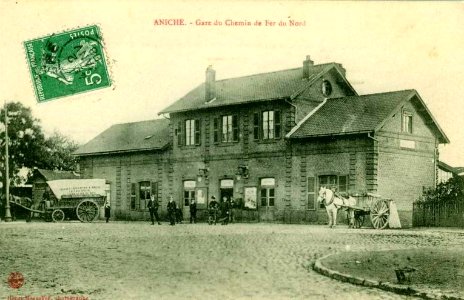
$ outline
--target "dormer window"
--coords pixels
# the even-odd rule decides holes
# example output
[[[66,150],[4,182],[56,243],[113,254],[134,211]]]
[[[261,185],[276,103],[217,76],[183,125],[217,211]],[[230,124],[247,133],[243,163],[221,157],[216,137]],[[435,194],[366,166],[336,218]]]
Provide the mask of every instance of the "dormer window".
[[[322,94],[327,97],[331,95],[332,91],[332,87],[331,83],[327,80],[323,80],[322,85]]]
[[[412,113],[411,113],[407,111],[403,111],[402,116],[402,132],[408,133],[412,134],[412,120],[413,116]]]

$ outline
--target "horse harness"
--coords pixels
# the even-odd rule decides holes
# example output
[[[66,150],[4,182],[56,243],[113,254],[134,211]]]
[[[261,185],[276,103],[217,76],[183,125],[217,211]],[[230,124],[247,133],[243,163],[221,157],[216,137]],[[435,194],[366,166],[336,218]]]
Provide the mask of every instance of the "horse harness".
[[[328,203],[325,204],[325,206],[328,206],[332,204],[334,200],[335,196],[335,193],[332,193],[332,197],[331,198],[328,202]],[[324,192],[324,195],[326,195],[326,192]]]

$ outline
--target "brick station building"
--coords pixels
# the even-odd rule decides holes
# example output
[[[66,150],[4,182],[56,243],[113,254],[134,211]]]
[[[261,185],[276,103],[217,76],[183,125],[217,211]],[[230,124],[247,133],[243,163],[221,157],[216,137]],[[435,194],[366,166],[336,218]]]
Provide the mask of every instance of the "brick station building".
[[[364,95],[358,95],[346,78],[344,68],[339,63],[314,64],[308,56],[298,68],[221,80],[215,80],[215,71],[210,67],[206,68],[206,81],[160,112],[164,119],[114,125],[80,148],[76,153],[80,158],[82,178],[106,178],[111,184],[112,206],[117,217],[129,219],[147,219],[146,201],[152,193],[161,201],[162,213],[166,211],[167,196],[172,194],[184,212],[184,218],[188,217],[188,200],[196,197],[200,210],[205,209],[210,196],[234,198],[244,209],[237,209],[236,215],[239,220],[281,221],[324,223],[327,219],[324,208],[316,202],[317,192],[321,185],[334,187],[341,192],[350,192],[360,195],[370,192],[395,200],[403,226],[410,226],[412,217],[412,203],[421,194],[423,187],[435,186],[438,160],[438,145],[449,141],[415,89]]]

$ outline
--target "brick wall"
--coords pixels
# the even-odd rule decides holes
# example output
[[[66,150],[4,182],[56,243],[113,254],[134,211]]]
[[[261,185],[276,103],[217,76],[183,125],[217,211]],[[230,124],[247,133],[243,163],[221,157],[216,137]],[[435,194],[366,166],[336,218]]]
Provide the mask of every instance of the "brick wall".
[[[436,166],[435,147],[436,140],[433,133],[422,118],[419,110],[409,101],[387,121],[382,129],[377,133],[375,137],[378,141],[377,145],[379,150],[378,159],[378,193],[384,197],[393,199],[397,205],[403,227],[408,227],[412,226],[412,204],[422,193],[423,187],[433,187],[435,183]],[[406,110],[413,114],[413,133],[408,133],[402,132],[401,127],[402,110]],[[402,141],[407,141],[414,144],[414,148],[409,148],[403,147]]]
[[[290,130],[293,125],[290,120],[292,113],[292,108],[287,102],[276,100],[278,101],[265,101],[261,103],[250,105],[245,104],[240,106],[222,107],[206,110],[171,114],[171,121],[172,125],[171,136],[173,143],[173,157],[176,158],[188,157],[221,156],[237,155],[242,157],[250,152],[275,151],[281,151],[285,149],[286,145],[283,137]],[[282,122],[281,138],[270,141],[255,141],[253,137],[253,117],[254,113],[260,113],[265,110],[280,110]],[[213,136],[213,119],[222,117],[224,115],[237,115],[239,124],[239,142],[225,142],[214,143]],[[178,146],[176,132],[179,122],[182,124],[189,119],[199,119],[201,128],[201,144],[197,146]]]
[[[351,193],[363,193],[370,190],[366,182],[366,177],[371,173],[367,158],[369,154],[373,152],[373,142],[365,136],[357,135],[347,136],[317,138],[300,140],[295,140],[293,147],[293,168],[300,171],[294,173],[292,189],[292,208],[306,211],[304,218],[305,222],[322,223],[327,223],[327,217],[325,208],[316,203],[315,209],[308,209],[309,205],[308,200],[308,178],[315,178],[316,189],[316,197],[320,186],[319,180],[320,176],[327,175],[348,176],[348,188]],[[345,216],[340,216],[338,221],[344,221]]]
[[[148,209],[139,209],[131,210],[130,204],[131,194],[131,185],[143,181],[158,182],[158,196],[161,206],[160,213],[165,214],[166,200],[169,186],[168,179],[169,173],[167,169],[168,163],[168,155],[165,153],[148,152],[144,153],[120,154],[94,156],[85,156],[80,158],[80,164],[83,178],[105,178],[110,184],[111,201],[113,216],[122,219],[148,219]],[[138,185],[136,193],[138,194]]]

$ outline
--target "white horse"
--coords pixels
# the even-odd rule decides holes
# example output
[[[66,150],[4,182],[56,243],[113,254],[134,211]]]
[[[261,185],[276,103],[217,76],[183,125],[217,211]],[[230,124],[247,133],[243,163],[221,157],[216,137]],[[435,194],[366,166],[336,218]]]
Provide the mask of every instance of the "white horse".
[[[334,192],[329,188],[321,187],[319,191],[318,202],[324,202],[325,207],[329,218],[329,227],[331,228],[336,226],[337,214],[338,209],[342,206],[347,207],[347,211],[348,217],[349,227],[354,227],[354,210],[349,208],[356,205],[356,199],[350,196],[346,200],[345,198],[336,196]]]

